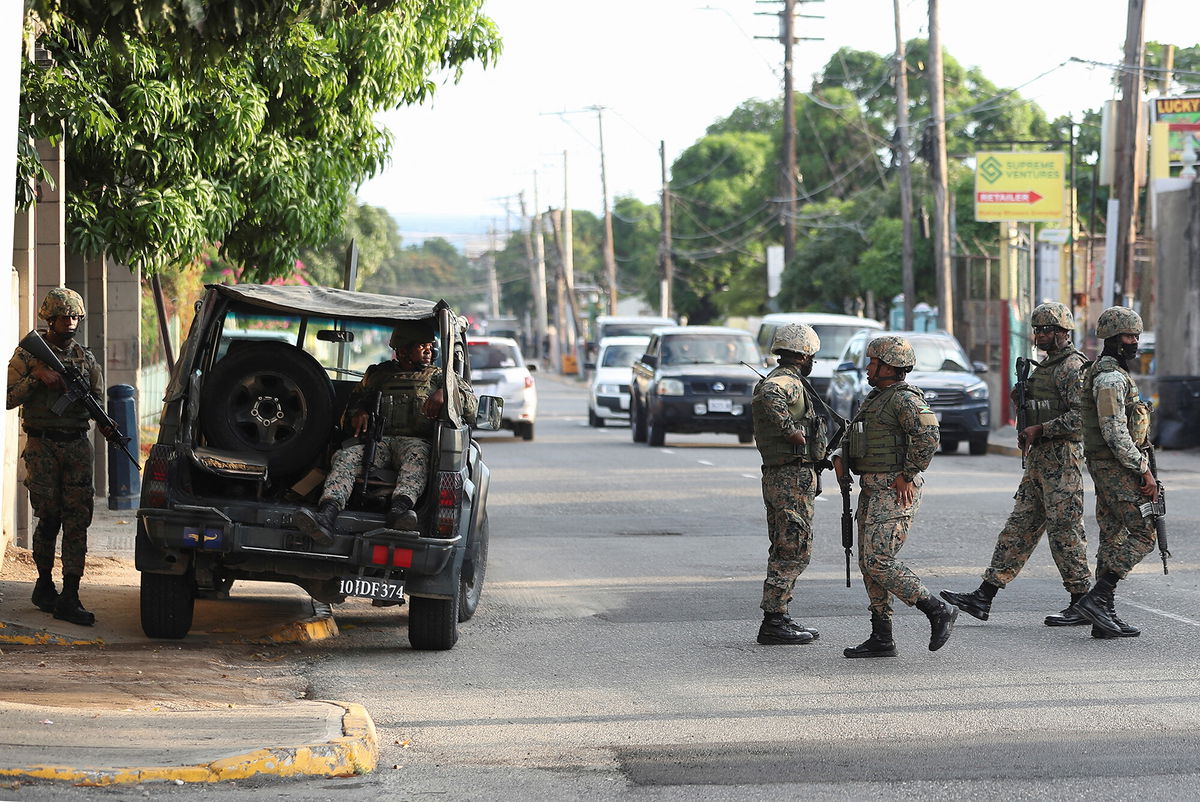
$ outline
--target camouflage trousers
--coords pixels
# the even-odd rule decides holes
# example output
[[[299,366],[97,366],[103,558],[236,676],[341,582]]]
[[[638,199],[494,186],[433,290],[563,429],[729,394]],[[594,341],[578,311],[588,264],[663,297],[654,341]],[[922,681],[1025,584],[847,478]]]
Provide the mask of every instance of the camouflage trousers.
[[[63,574],[80,575],[84,573],[87,544],[87,531],[92,519],[95,492],[93,478],[93,448],[88,436],[63,443],[32,436],[27,438],[22,454],[26,470],[24,484],[28,490],[34,513],[38,520],[32,539],[34,561],[39,570],[48,571],[53,568],[56,540],[61,527],[62,533],[61,558]]]
[[[761,609],[769,613],[786,613],[795,582],[810,562],[813,536],[811,524],[814,512],[814,495],[816,491],[816,472],[810,467],[797,461],[777,466],[762,466],[762,492],[766,508],[768,533],[770,542],[766,580],[764,582]]]
[[[983,575],[984,581],[1002,588],[1014,579],[1027,562],[1045,531],[1051,553],[1068,593],[1086,593],[1091,586],[1086,550],[1087,543],[1082,520],[1083,513],[1082,444],[1063,440],[1051,440],[1035,444],[1028,453],[1025,472],[1014,497],[1015,504],[998,538],[990,564]]]
[[[396,470],[398,476],[392,499],[405,495],[415,502],[419,499],[425,487],[431,451],[431,443],[423,438],[398,436],[385,436],[378,443],[375,451],[372,469]],[[333,457],[329,474],[326,479],[321,502],[332,500],[345,510],[350,497],[355,479],[361,476],[364,446],[360,444],[340,449]]]
[[[1087,466],[1095,487],[1096,503],[1096,517],[1100,532],[1100,543],[1097,555],[1097,565],[1123,578],[1156,546],[1156,534],[1153,522],[1142,517],[1139,505],[1149,499],[1140,493],[1141,476],[1112,459],[1088,459]]]
[[[930,593],[915,573],[895,557],[905,542],[913,519],[921,504],[923,479],[917,476],[913,502],[907,506],[901,506],[891,485],[896,474],[873,473],[862,475],[860,483],[861,490],[857,509],[859,562],[868,596],[870,612],[887,620],[893,616],[890,597],[894,596],[910,606],[930,597]]]

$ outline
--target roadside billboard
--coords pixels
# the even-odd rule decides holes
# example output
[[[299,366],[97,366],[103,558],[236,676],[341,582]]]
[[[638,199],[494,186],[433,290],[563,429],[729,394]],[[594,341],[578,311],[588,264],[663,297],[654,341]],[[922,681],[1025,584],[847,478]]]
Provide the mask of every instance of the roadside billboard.
[[[1158,124],[1165,125],[1166,136],[1165,147],[1165,157],[1170,169],[1181,165],[1181,154],[1189,135],[1194,137],[1197,149],[1200,149],[1200,95],[1155,98],[1152,102],[1153,116],[1156,136],[1162,129]],[[1154,146],[1161,147],[1163,143],[1156,140]]]
[[[1066,158],[1064,152],[977,152],[975,182],[975,220],[982,222],[1050,222],[1062,220],[1066,215],[1065,201]]]

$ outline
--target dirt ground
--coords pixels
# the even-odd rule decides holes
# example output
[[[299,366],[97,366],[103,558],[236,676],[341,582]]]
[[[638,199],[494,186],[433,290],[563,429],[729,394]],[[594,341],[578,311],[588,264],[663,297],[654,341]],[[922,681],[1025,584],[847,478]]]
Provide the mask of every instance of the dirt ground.
[[[264,705],[306,698],[307,681],[300,672],[303,660],[293,659],[302,651],[293,645],[264,646],[203,643],[178,645],[156,641],[107,645],[33,646],[6,644],[0,645],[0,701],[81,709],[188,710]],[[134,593],[139,577],[130,560],[109,556],[89,557],[80,597],[102,601],[105,595]],[[6,620],[6,605],[24,604],[37,574],[30,551],[9,546],[0,573],[9,600],[0,599],[0,620]],[[45,627],[56,623],[46,614]]]

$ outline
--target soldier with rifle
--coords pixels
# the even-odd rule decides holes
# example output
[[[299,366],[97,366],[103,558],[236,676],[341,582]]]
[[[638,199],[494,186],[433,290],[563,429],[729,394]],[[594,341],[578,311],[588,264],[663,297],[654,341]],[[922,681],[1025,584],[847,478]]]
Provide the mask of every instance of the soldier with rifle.
[[[1138,636],[1141,630],[1123,621],[1115,611],[1115,587],[1156,545],[1156,523],[1162,519],[1154,507],[1159,500],[1161,487],[1153,471],[1149,444],[1150,412],[1148,404],[1140,400],[1139,391],[1129,371],[1129,362],[1136,357],[1143,323],[1136,311],[1120,306],[1107,308],[1097,319],[1096,336],[1104,342],[1100,358],[1087,369],[1080,405],[1082,419],[1084,452],[1096,495],[1096,516],[1100,531],[1094,587],[1071,608],[1093,624],[1092,636],[1103,639]],[[1150,503],[1149,517],[1141,508],[1146,501]]]
[[[348,411],[349,433],[362,441],[352,441],[334,454],[317,512],[304,508],[294,516],[294,524],[318,543],[327,545],[335,541],[337,517],[349,502],[356,476],[364,476],[371,470],[390,468],[399,472],[386,522],[390,529],[409,531],[416,529],[419,520],[414,508],[426,486],[436,421],[445,402],[445,381],[441,369],[432,364],[434,334],[428,323],[412,321],[396,324],[389,342],[396,358],[369,367],[350,399]],[[464,420],[474,424],[478,402],[465,379],[458,380]],[[376,409],[386,408],[388,414],[376,416],[381,430],[366,438],[372,418],[368,403]],[[369,448],[370,462],[363,460]],[[382,398],[385,404],[375,408]]]
[[[1066,609],[1043,619],[1046,626],[1072,626],[1090,623],[1071,607],[1091,589],[1083,520],[1083,426],[1079,409],[1087,361],[1071,342],[1074,320],[1070,309],[1061,303],[1047,301],[1034,309],[1031,318],[1035,346],[1047,355],[1041,363],[1018,359],[1018,383],[1011,394],[1017,406],[1018,442],[1022,450],[1024,474],[1016,492],[1014,507],[996,542],[989,567],[984,571],[980,587],[969,593],[942,590],[941,597],[979,620],[988,620],[994,596],[1019,574],[1045,532],[1051,553],[1071,601]],[[1031,377],[1029,364],[1037,365]]]
[[[762,459],[762,487],[770,546],[761,604],[763,615],[756,642],[767,645],[798,645],[810,643],[820,636],[817,630],[794,622],[787,613],[796,580],[809,564],[812,549],[814,501],[820,490],[820,471],[828,465],[827,409],[805,377],[811,373],[820,342],[815,330],[806,324],[790,324],[779,328],[770,350],[779,357],[779,365],[755,385],[752,407],[755,440]]]
[[[33,333],[18,346],[8,365],[6,408],[21,407],[21,420],[26,439],[22,455],[25,466],[25,483],[38,522],[33,535],[33,558],[39,574],[32,593],[32,604],[58,619],[85,626],[93,625],[96,617],[80,603],[79,588],[85,568],[87,532],[92,520],[94,499],[93,450],[88,434],[92,417],[99,411],[98,430],[111,441],[124,438],[100,406],[103,389],[102,368],[92,353],[74,339],[85,312],[82,297],[72,289],[56,288],[48,292],[37,313],[48,325],[44,336]],[[61,558],[63,583],[59,594],[52,578],[56,543],[60,528],[62,532]]]

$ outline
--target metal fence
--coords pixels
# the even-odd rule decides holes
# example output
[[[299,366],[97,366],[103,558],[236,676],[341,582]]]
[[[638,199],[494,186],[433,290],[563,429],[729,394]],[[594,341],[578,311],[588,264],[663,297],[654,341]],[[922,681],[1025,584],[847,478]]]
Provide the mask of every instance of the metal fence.
[[[139,428],[144,432],[156,433],[159,425],[162,409],[162,402],[169,379],[169,374],[165,361],[157,363],[144,365],[138,370],[138,408]]]

